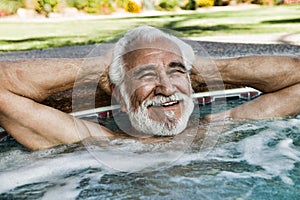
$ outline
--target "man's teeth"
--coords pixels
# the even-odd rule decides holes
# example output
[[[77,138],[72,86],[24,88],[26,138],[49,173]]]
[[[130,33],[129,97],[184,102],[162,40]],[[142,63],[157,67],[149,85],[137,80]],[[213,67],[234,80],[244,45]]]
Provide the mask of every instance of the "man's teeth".
[[[166,106],[164,107],[169,106],[179,103],[177,102],[179,101],[171,101],[169,102],[163,103],[162,106]]]
[[[153,107],[151,106],[157,107],[161,107],[161,106],[163,107],[172,106],[177,104],[181,101],[179,100],[168,100],[170,101],[162,102],[163,101],[159,102],[152,102],[150,103],[149,101],[149,104],[146,104],[146,107]]]

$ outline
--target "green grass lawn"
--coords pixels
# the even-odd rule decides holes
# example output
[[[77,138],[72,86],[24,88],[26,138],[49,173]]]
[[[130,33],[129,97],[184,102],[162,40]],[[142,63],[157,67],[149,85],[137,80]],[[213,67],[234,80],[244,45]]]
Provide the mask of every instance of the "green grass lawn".
[[[272,33],[300,33],[300,6],[278,6],[274,7],[264,7],[238,11],[192,12],[188,14],[169,14],[162,16],[140,17],[132,17],[111,19],[85,20],[57,22],[0,22],[0,52],[35,49],[42,49],[54,47],[87,44],[116,41],[122,33],[131,28],[144,24],[173,30],[185,37],[192,37],[220,35],[247,34]]]

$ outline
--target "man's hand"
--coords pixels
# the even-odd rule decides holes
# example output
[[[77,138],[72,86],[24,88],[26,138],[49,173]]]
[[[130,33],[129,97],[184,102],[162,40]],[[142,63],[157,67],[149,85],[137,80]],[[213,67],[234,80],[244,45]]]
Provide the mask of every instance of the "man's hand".
[[[99,81],[99,85],[102,90],[107,94],[110,95],[112,94],[111,87],[111,83],[109,77],[109,69],[112,62],[113,54],[114,53],[113,50],[114,49],[113,47],[104,55],[103,59],[106,60],[105,67],[105,69],[101,75]]]

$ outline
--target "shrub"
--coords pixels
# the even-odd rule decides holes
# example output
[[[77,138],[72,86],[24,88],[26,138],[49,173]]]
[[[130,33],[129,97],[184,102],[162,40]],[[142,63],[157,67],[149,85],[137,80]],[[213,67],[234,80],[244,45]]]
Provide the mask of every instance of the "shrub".
[[[125,8],[128,2],[128,0],[114,0],[114,3],[118,6],[116,7]]]
[[[274,0],[253,0],[250,2],[254,4],[267,5],[271,6],[277,3],[276,2],[275,0]]]
[[[88,13],[95,14],[107,14],[111,13],[114,9],[110,1],[111,0],[67,0],[67,4],[71,7],[74,7],[78,9],[79,10],[83,10]]]
[[[175,8],[179,6],[179,2],[176,0],[161,0],[158,5],[158,9],[160,10],[171,11],[175,9]]]
[[[23,4],[23,1],[21,0],[0,0],[0,16],[2,15],[6,15],[15,14],[19,8],[21,8]]]
[[[185,10],[196,10],[198,6],[197,5],[196,1],[194,0],[186,0],[183,4],[183,6],[181,8]]]
[[[229,5],[230,1],[231,0],[214,0],[214,6],[225,6]]]
[[[37,5],[35,9],[38,13],[43,14],[47,17],[48,17],[50,12],[53,12],[55,8],[58,4],[58,0],[37,0]]]
[[[200,7],[210,7],[214,5],[214,0],[196,0],[197,5]]]
[[[135,13],[139,13],[141,12],[141,8],[138,4],[133,1],[129,0],[126,4],[125,9],[127,12]]]
[[[113,12],[114,10],[115,12],[115,9],[111,3],[111,1],[109,0],[100,0],[99,6],[98,9],[99,13],[104,14],[109,14]]]
[[[87,6],[88,2],[87,0],[67,0],[67,4],[71,7],[74,7],[78,9],[78,10],[82,10]]]

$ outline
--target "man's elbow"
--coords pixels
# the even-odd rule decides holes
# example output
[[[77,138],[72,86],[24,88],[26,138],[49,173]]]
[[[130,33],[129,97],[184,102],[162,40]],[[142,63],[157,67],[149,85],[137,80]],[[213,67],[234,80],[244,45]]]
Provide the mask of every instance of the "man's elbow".
[[[55,143],[57,144],[51,143],[53,144],[49,143],[48,144],[42,143],[32,143],[34,144],[25,145],[26,148],[32,151],[37,151],[39,150],[52,148],[56,146],[59,146],[60,144]]]
[[[52,141],[45,139],[28,139],[28,140],[21,142],[20,142],[23,146],[32,151],[36,151],[39,150],[52,148],[60,145],[65,144],[65,143],[58,141]]]

